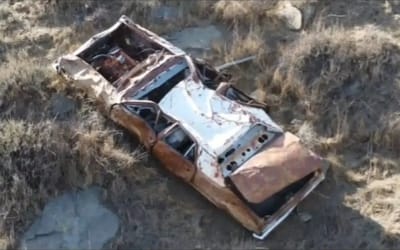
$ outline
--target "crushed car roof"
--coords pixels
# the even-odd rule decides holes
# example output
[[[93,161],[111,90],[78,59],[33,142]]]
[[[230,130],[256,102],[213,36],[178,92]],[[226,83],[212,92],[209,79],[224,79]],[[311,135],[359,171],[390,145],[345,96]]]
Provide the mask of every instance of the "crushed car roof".
[[[160,108],[166,113],[181,122],[182,126],[191,133],[202,147],[215,157],[224,152],[232,143],[247,131],[252,126],[257,123],[261,123],[268,127],[271,131],[282,132],[282,129],[265,114],[262,110],[242,105],[216,93],[215,91],[206,87],[202,84],[197,83],[191,79],[187,79],[178,84],[163,98],[159,104]]]

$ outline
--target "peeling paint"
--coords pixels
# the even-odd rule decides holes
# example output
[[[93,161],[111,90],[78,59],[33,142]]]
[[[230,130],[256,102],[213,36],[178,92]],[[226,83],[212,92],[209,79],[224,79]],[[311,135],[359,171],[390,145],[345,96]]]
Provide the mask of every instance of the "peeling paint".
[[[321,158],[305,148],[296,136],[287,133],[268,116],[266,105],[251,98],[227,82],[228,78],[213,67],[197,59],[192,58],[184,52],[161,37],[134,23],[123,15],[118,22],[110,28],[94,36],[73,53],[59,58],[54,65],[58,73],[73,81],[76,86],[85,89],[101,106],[106,115],[135,135],[148,150],[153,153],[170,172],[187,182],[213,203],[230,214],[245,227],[255,233],[255,237],[263,240],[323,179],[325,174]],[[314,175],[272,214],[260,216],[252,204],[261,204],[275,195],[285,196],[289,193],[279,194],[289,187],[310,175]]]

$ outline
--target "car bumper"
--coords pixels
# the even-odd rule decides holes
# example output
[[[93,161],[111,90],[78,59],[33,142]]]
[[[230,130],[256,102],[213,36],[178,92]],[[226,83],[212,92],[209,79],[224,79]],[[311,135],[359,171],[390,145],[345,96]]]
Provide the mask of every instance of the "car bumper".
[[[328,167],[326,162],[322,169],[315,172],[315,175],[293,196],[276,212],[271,216],[267,220],[263,229],[260,233],[253,233],[253,237],[260,240],[264,240],[278,225],[284,221],[297,206],[300,202],[308,196],[325,178],[326,172]]]

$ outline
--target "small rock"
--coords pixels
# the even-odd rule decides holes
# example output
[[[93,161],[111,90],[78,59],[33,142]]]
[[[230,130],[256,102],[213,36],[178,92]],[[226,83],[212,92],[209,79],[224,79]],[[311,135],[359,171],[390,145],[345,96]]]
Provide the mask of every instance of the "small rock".
[[[68,115],[76,109],[76,105],[75,102],[71,99],[61,94],[55,94],[51,97],[50,102],[51,103],[50,110],[52,115],[57,117],[58,119],[62,120],[68,117]]]
[[[294,118],[296,119],[291,120],[290,124],[296,126],[300,127],[303,123],[303,121],[299,119]]]
[[[300,30],[302,26],[302,14],[300,10],[292,5],[290,2],[286,1],[281,1],[280,3],[279,1],[275,14],[283,21],[284,21],[287,27],[292,30]]]
[[[301,221],[305,223],[311,220],[312,219],[312,215],[308,213],[304,212],[298,212],[298,215]]]
[[[119,221],[117,217],[100,203],[99,198],[101,189],[96,187],[92,187],[86,190],[78,192],[69,192],[49,202],[45,207],[41,216],[37,218],[28,230],[24,235],[21,241],[21,249],[29,250],[40,249],[102,249],[105,243],[115,236],[119,226]]]

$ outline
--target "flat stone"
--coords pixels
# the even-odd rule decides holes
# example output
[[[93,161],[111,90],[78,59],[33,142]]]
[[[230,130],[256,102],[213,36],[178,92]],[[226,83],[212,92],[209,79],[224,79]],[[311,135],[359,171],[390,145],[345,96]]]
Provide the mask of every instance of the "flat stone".
[[[37,218],[25,234],[21,242],[21,249],[50,249],[101,249],[108,241],[114,237],[119,227],[119,221],[117,217],[100,203],[100,197],[101,189],[97,187],[92,187],[85,190],[77,192],[68,192],[54,199],[47,204],[44,209],[41,216]]]
[[[213,25],[208,25],[206,26],[192,27],[186,28],[180,31],[167,35],[166,38],[168,40],[176,46],[184,50],[189,53],[196,55],[200,55],[211,48],[213,43],[223,41],[223,33],[220,29]]]
[[[50,110],[51,114],[59,119],[63,119],[68,118],[68,115],[76,109],[76,106],[75,101],[61,94],[55,94],[51,97],[50,102],[51,103]]]

